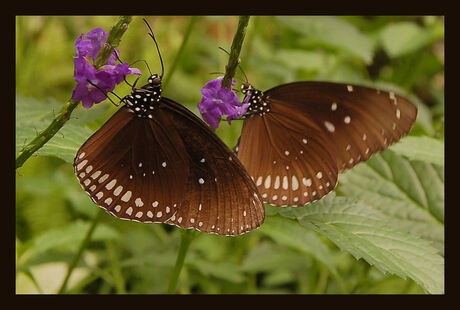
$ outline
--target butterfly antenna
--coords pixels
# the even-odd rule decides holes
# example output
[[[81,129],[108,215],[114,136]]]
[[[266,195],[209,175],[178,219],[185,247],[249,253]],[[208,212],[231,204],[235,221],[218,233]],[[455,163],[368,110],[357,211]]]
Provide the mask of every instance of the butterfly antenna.
[[[238,62],[238,66],[244,77],[245,77],[246,83],[250,83],[248,81],[248,79],[240,64],[239,60]],[[220,49],[226,53],[230,56],[230,53],[228,51],[221,47],[218,48]]]
[[[145,18],[143,18],[143,20],[146,24],[150,31],[149,35],[151,36],[156,46],[159,56],[161,64],[162,70],[161,78],[164,74],[164,66],[161,54],[158,43],[157,42],[153,33],[153,31],[149,24]]]

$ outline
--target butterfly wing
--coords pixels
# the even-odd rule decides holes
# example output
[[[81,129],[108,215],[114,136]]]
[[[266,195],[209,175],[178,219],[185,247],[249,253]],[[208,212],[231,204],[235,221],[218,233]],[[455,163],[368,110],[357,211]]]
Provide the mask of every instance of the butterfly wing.
[[[191,169],[188,180],[184,200],[176,214],[166,222],[184,228],[194,228],[205,232],[223,235],[240,235],[258,227],[264,222],[264,207],[256,186],[237,157],[198,117],[181,105],[169,99],[163,97],[169,110],[170,116],[173,120],[183,142]]]
[[[417,109],[415,105],[405,98],[393,93],[367,87],[328,82],[297,82],[279,86],[265,92],[270,102],[277,100],[273,104],[281,104],[290,110],[285,116],[295,118],[297,113],[301,113],[316,123],[330,139],[336,151],[337,164],[340,172],[344,171],[369,158],[375,153],[387,148],[409,132],[417,116]]]
[[[302,205],[320,198],[326,194],[336,186],[338,171],[333,155],[334,151],[330,142],[319,127],[308,118],[302,115],[297,115],[295,120],[286,116],[288,110],[275,100],[271,106],[271,112],[264,116],[254,115],[244,121],[242,132],[238,148],[238,156],[255,182],[264,201],[274,205]]]
[[[262,116],[255,114],[244,121],[241,137],[235,149],[240,159],[256,183],[264,201],[278,206],[289,205],[302,205],[321,198],[335,187],[338,174],[369,158],[372,154],[384,149],[408,133],[416,118],[417,109],[410,101],[393,93],[359,86],[325,82],[297,82],[279,86],[265,92],[265,98],[272,111]]]
[[[189,171],[188,162],[181,152],[184,148],[181,139],[171,123],[168,115],[158,109],[151,120],[137,117],[131,110],[124,106],[119,109],[99,130],[86,141],[78,151],[74,161],[74,170],[81,185],[95,203],[116,217],[143,222],[163,222],[173,216],[182,201],[182,196],[177,194],[185,192]]]

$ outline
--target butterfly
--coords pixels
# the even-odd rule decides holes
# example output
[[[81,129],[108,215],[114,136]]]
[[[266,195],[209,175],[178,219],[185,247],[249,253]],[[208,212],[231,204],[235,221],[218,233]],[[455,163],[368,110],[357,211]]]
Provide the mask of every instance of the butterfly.
[[[74,171],[82,187],[90,197],[94,203],[112,215],[122,219],[148,223],[166,223],[185,228],[193,228],[203,232],[225,235],[239,235],[255,229],[263,223],[265,214],[262,200],[254,183],[235,154],[209,128],[204,122],[181,104],[162,96],[162,83],[163,71],[161,75],[151,74],[146,85],[139,88],[133,87],[131,93],[120,100],[125,104],[79,148],[74,161]],[[149,35],[153,38],[159,52],[158,46],[151,30]]]
[[[301,206],[319,199],[335,188],[339,174],[368,159],[374,154],[387,148],[409,132],[417,116],[417,107],[407,99],[394,93],[361,86],[329,82],[295,82],[278,86],[263,92],[255,88],[247,82],[242,84],[241,89],[249,105],[244,122],[241,135],[234,150],[256,184],[264,202],[278,206]]]

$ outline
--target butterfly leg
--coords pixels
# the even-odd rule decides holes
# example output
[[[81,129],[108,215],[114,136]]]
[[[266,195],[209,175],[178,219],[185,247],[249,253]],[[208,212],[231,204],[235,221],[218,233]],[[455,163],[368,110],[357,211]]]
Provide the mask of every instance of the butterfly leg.
[[[103,93],[106,97],[108,99],[112,102],[111,103],[118,107],[122,101],[123,103],[124,101],[124,99],[120,97],[112,91],[109,92],[116,96],[119,100],[119,101],[120,102],[116,103],[109,97],[107,92],[99,87],[99,86],[93,83],[88,79],[87,80],[88,84],[89,83]]]

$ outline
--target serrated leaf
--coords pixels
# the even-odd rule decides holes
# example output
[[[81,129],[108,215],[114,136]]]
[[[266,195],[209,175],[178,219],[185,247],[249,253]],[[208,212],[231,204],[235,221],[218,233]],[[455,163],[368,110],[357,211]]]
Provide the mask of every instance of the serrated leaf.
[[[362,258],[383,272],[391,273],[403,278],[409,277],[430,293],[435,294],[444,294],[444,260],[428,242],[399,229],[389,216],[385,215],[375,208],[353,199],[340,197],[331,199],[321,200],[303,208],[281,208],[279,214],[297,218],[299,223],[324,235],[342,249],[350,253],[358,259]]]
[[[434,165],[418,161],[411,161],[388,150],[373,156],[370,160],[355,167],[339,177],[339,190],[347,196],[359,199],[376,208],[386,215],[391,217],[396,226],[424,239],[431,242],[444,255],[444,182],[443,177]]]
[[[405,156],[413,160],[418,160],[439,165],[444,167],[444,143],[439,140],[424,136],[422,137],[416,137],[408,136],[403,139],[399,142],[394,145],[389,149],[397,153]]]
[[[354,25],[338,17],[328,16],[281,16],[276,18],[282,23],[294,31],[303,34],[308,39],[317,44],[324,44],[331,47],[335,47],[346,51],[352,55],[361,59],[367,64],[372,61],[374,46],[372,41],[358,30]]]

